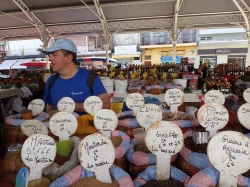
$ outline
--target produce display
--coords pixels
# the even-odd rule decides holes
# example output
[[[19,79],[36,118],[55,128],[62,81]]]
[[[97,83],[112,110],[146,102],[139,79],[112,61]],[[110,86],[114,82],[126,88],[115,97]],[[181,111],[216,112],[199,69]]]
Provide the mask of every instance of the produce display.
[[[190,116],[184,113],[177,113],[167,112],[169,113],[164,113],[162,119],[164,121],[169,121],[184,120],[192,120],[193,118],[193,116]]]
[[[66,173],[61,173],[55,178],[50,178],[51,187],[58,187],[63,184],[66,186],[101,186],[114,187],[118,186],[123,187],[139,187],[162,186],[181,187],[195,184],[194,180],[195,176],[189,175],[186,168],[182,167],[178,162],[181,157],[187,164],[195,166],[200,173],[205,169],[215,173],[209,173],[209,177],[215,175],[218,182],[218,170],[209,168],[213,163],[208,160],[208,143],[199,143],[195,142],[192,133],[197,132],[206,132],[208,127],[204,127],[202,121],[196,122],[202,114],[197,113],[198,117],[178,111],[178,107],[180,103],[182,92],[179,93],[169,90],[170,97],[164,98],[166,103],[173,107],[177,106],[177,110],[163,110],[156,105],[152,104],[142,104],[143,110],[135,110],[132,108],[138,105],[136,98],[131,96],[134,106],[129,105],[131,111],[125,111],[111,117],[104,112],[112,112],[106,109],[101,109],[93,114],[94,118],[99,120],[94,120],[93,125],[98,128],[99,133],[94,133],[83,138],[78,146],[79,148],[74,147],[74,155],[78,151],[78,156],[73,155],[80,158],[74,160],[74,164],[78,165]],[[51,120],[60,128],[56,128],[56,132],[60,135],[67,124],[66,115],[61,116],[62,120],[55,118],[61,114],[63,111],[54,110],[47,114],[42,114],[47,117],[41,121],[45,124],[49,122],[51,130]],[[214,121],[226,121],[217,113],[224,113],[219,107],[213,108],[213,103],[205,103],[204,107],[207,107],[206,119]],[[94,172],[93,168],[99,168],[107,164],[111,164],[105,174],[110,174],[110,183],[101,181],[102,176],[98,172]],[[144,127],[144,141],[139,141],[138,134],[134,134],[134,130]],[[61,167],[53,164],[45,171],[48,178],[51,171],[55,171]],[[148,78],[145,85],[158,84],[157,78]],[[162,174],[159,175],[162,166],[166,167],[167,162],[169,171],[164,169]],[[119,130],[119,126],[128,128],[126,132]],[[247,184],[248,178],[240,175],[243,179],[244,184]],[[132,140],[127,134],[129,130],[134,136]],[[110,123],[115,127],[113,129],[105,125]],[[217,186],[217,182],[204,187]],[[225,145],[231,145],[229,141],[224,141]],[[156,118],[154,122],[150,121],[159,115],[161,118]],[[71,157],[68,157],[63,164],[69,161]],[[146,124],[148,120],[153,123],[150,125]],[[243,149],[248,151],[244,143]],[[215,137],[218,131],[225,131],[222,128],[217,131]],[[240,179],[237,184],[243,184]],[[107,160],[112,156],[114,160]],[[158,177],[165,177],[169,175],[167,179]],[[213,97],[211,93],[206,95]],[[96,161],[101,158],[101,162]],[[89,107],[98,107],[94,105]],[[59,139],[63,137],[58,135]],[[242,146],[239,144],[233,146]],[[203,187],[198,185],[194,187]],[[69,136],[75,132],[71,132]],[[47,136],[43,136],[50,140]],[[203,173],[197,176],[204,175]],[[234,137],[239,138],[240,136]],[[78,116],[73,117],[78,118]]]

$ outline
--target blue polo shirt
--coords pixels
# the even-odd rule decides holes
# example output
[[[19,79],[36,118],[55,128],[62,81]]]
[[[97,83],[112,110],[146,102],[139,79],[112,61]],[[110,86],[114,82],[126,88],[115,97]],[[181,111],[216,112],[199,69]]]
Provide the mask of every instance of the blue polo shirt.
[[[62,79],[59,75],[58,77],[54,83],[51,89],[50,94],[50,98],[47,99],[49,83],[52,77],[53,76],[49,77],[46,83],[45,90],[43,98],[44,102],[47,104],[53,105],[54,109],[57,110],[57,104],[59,100],[63,97],[68,97],[72,98],[75,102],[79,103],[84,102],[87,97],[92,96],[91,90],[89,88],[87,84],[87,81],[88,75],[90,71],[79,67],[78,71],[75,76],[69,79]],[[107,93],[99,77],[97,76],[96,76],[93,87],[93,95],[97,96],[104,93]],[[74,112],[76,112],[80,115],[84,114],[84,113],[76,111]]]

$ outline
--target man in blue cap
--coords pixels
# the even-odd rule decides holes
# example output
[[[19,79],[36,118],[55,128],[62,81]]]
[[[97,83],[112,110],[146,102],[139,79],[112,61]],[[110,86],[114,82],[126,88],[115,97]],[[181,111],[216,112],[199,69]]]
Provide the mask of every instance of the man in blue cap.
[[[49,85],[52,75],[48,80],[46,84],[45,89],[43,100],[48,104],[48,112],[52,110],[57,110],[57,104],[59,100],[63,97],[68,97],[72,98],[75,102],[75,111],[80,115],[85,113],[83,106],[83,104],[86,98],[92,95],[96,95],[102,100],[103,104],[103,108],[110,109],[110,99],[99,77],[95,76],[93,87],[90,89],[87,82],[90,71],[82,68],[78,68],[76,59],[77,51],[76,45],[69,39],[62,38],[57,40],[48,48],[42,52],[49,55],[50,67],[52,72],[59,74],[50,90]]]

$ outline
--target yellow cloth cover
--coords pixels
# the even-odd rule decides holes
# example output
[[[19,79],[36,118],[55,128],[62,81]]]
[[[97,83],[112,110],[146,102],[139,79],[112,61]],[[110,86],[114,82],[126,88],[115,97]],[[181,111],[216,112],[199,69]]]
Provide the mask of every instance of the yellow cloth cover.
[[[123,102],[114,102],[116,103],[111,103],[111,108],[109,108],[117,114],[121,112],[122,112],[123,104]]]
[[[76,135],[87,134],[91,134],[97,132],[98,132],[96,128],[94,127],[93,120],[94,117],[92,115],[88,114],[80,116],[77,118],[78,126],[76,132],[73,134]]]

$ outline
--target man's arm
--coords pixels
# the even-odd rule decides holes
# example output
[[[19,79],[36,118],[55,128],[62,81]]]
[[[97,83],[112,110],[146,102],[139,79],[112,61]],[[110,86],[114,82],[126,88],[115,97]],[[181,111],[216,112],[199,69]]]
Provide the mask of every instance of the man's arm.
[[[101,108],[106,109],[110,109],[111,106],[110,101],[109,95],[106,93],[104,93],[97,96],[102,100],[103,104],[103,107]],[[84,108],[83,107],[84,103],[75,103],[75,111],[81,112],[85,112]]]
[[[103,107],[101,108],[106,109],[110,109],[111,105],[110,102],[110,98],[108,94],[106,93],[102,93],[104,94],[100,94],[98,97],[102,100],[103,103]]]

